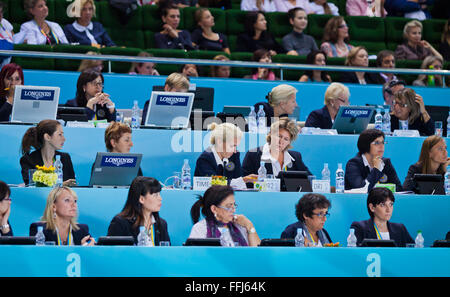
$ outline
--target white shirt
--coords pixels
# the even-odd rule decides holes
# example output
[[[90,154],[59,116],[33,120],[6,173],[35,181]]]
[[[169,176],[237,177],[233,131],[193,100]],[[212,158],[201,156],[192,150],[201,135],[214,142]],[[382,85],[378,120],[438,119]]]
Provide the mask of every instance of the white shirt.
[[[287,12],[291,9],[297,7],[303,8],[308,15],[309,13],[310,15],[311,11],[308,0],[296,0],[296,1],[295,5],[292,5],[289,1],[285,0],[273,0],[275,4],[276,10],[276,11],[281,12]]]
[[[15,44],[22,43],[26,40],[27,44],[46,44],[47,39],[42,33],[39,27],[35,21],[31,20],[21,25],[20,32],[14,35],[13,39]],[[61,44],[68,44],[68,41],[66,37],[62,28],[57,23],[46,20],[47,25],[48,25],[54,34]]]
[[[389,232],[380,232],[380,234],[383,240],[390,240],[390,237]]]
[[[318,5],[314,2],[310,2],[309,4],[309,8],[311,11],[311,13],[318,14],[322,15],[325,14],[324,8],[322,5]],[[328,2],[327,3],[331,11],[332,15],[337,16],[339,16],[339,12],[338,8],[335,4]]]
[[[76,21],[74,21],[72,25],[75,29],[76,30],[82,33],[84,31],[91,42],[91,44],[98,44],[98,43],[94,37],[94,36],[89,32],[93,30],[93,24],[91,21],[87,27],[81,25]]]
[[[13,27],[10,22],[3,18],[2,18],[1,22],[0,31],[0,39],[5,40],[6,40],[11,43],[13,43]]]
[[[241,10],[246,11],[259,11],[259,10],[256,4],[256,0],[242,0],[241,3]],[[276,10],[275,4],[274,0],[263,0],[265,2],[261,3],[262,5],[261,10],[265,12],[275,12]]]
[[[206,239],[207,237],[207,228],[206,219],[203,219],[195,224],[192,228],[190,233],[189,238],[202,239]],[[248,237],[246,228],[240,225],[236,224],[235,225],[239,230],[243,236],[248,245]],[[232,241],[231,234],[232,233],[228,232],[229,240]]]
[[[363,154],[362,153],[362,157],[364,165],[369,167],[370,168],[370,172],[373,168],[374,167],[371,167],[365,155]],[[383,160],[382,159],[380,163],[380,167],[379,171],[383,171],[385,165]]]
[[[276,176],[278,175],[280,171],[282,171],[281,165],[278,160],[273,157],[270,153],[270,146],[267,142],[263,147],[263,151],[261,157],[261,161],[264,162],[269,163],[269,161],[272,165],[273,175]],[[291,165],[294,163],[292,162],[296,160],[289,154],[287,150],[284,153],[284,164],[283,164],[285,168],[293,166]]]

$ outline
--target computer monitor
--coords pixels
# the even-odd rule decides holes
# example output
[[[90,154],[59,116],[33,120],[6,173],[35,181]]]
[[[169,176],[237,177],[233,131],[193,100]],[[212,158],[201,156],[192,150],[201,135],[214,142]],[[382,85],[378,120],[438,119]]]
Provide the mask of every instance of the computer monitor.
[[[310,182],[308,178],[308,171],[280,171],[277,178],[280,178],[280,190],[287,192],[312,192],[312,187]]]
[[[207,130],[208,125],[214,122],[220,123],[216,117],[215,119],[215,115],[214,111],[210,111],[197,109],[196,110],[192,110],[190,116],[190,126],[192,130]]]
[[[0,245],[35,245],[36,241],[36,238],[33,236],[26,237],[16,236],[0,236]]]
[[[144,126],[148,127],[165,128],[171,129],[188,128],[190,116],[193,104],[194,94],[192,93],[170,92],[152,92],[145,121],[144,122]]]
[[[56,119],[60,91],[60,87],[34,86],[17,85],[15,88],[14,97],[14,102],[11,115],[11,122],[15,122],[30,123],[34,124],[46,119]]]
[[[133,246],[134,244],[134,240],[133,236],[101,236],[103,237],[99,237],[97,244],[97,245],[112,246],[118,246],[116,245],[125,246]]]
[[[339,110],[334,121],[332,128],[337,130],[339,134],[359,134],[366,129],[374,112],[374,108],[369,106],[340,106]]]
[[[57,115],[57,119],[61,119],[67,122],[68,121],[81,121],[85,122],[89,121],[89,117],[86,113],[85,107],[74,107],[62,106],[58,106]]]
[[[204,87],[196,87],[195,90],[191,90],[187,91],[194,94],[193,110],[194,109],[200,109],[209,111],[213,111],[215,109],[213,108],[214,102],[214,88]],[[153,91],[158,91],[163,92],[164,90],[164,86],[153,86]]]
[[[396,247],[394,240],[389,240],[371,239],[366,239],[368,238],[364,239],[360,245],[362,247]]]
[[[90,179],[89,186],[98,187],[129,187],[134,178],[137,176],[142,158],[142,154],[116,153],[98,152],[96,158]]]
[[[442,175],[438,174],[414,174],[413,178],[417,184],[418,188],[419,194],[438,195],[445,195],[444,184],[444,180]]]

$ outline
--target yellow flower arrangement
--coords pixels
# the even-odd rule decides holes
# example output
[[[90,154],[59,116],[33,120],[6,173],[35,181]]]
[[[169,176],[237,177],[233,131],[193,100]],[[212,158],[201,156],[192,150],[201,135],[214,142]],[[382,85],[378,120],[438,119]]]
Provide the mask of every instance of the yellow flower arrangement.
[[[225,185],[226,187],[227,183],[227,178],[224,176],[212,176],[211,186],[212,185]]]
[[[57,180],[57,175],[55,172],[55,168],[56,167],[52,166],[49,167],[36,165],[37,170],[36,171],[33,175],[32,179],[33,179],[34,183],[35,181],[37,186],[48,187],[52,187],[56,184]]]

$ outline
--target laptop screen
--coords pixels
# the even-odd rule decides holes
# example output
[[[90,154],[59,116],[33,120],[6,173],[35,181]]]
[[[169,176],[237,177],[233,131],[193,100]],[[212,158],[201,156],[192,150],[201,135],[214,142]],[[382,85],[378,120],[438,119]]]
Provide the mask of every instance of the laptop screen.
[[[60,87],[32,86],[27,86],[19,85],[15,87],[14,99],[14,103],[11,116],[11,122],[33,123],[37,123],[45,119],[56,119],[59,97],[60,91]]]
[[[339,134],[359,134],[366,129],[372,116],[374,112],[374,108],[367,106],[340,106],[338,113],[333,124],[332,128],[337,130]]]

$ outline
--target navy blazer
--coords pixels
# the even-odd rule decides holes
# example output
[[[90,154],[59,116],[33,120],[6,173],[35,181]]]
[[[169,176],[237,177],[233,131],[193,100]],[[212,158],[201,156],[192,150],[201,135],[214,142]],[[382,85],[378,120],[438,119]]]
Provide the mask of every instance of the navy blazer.
[[[371,219],[363,221],[356,222],[356,221],[351,224],[350,229],[355,229],[355,235],[357,239],[357,245],[360,245],[364,239],[377,239],[376,231],[374,227],[374,222],[372,218]],[[393,223],[388,221],[387,225],[389,232],[390,239],[394,241],[397,247],[405,247],[407,243],[414,243],[414,241],[403,224],[397,223]]]
[[[73,24],[67,24],[64,28],[64,32],[67,39],[70,43],[78,43],[81,45],[91,45],[92,43],[90,39],[87,36],[86,32],[80,32],[76,30]],[[114,42],[111,39],[107,32],[104,28],[101,23],[97,22],[92,22],[93,26],[93,29],[89,31],[97,42],[98,44],[109,47],[112,46],[116,46]]]
[[[305,224],[299,221],[298,222],[288,225],[282,233],[281,238],[293,239],[296,237],[297,233],[297,229],[300,228],[305,229]],[[323,236],[324,234],[329,243],[333,243],[327,231],[324,228],[320,231],[323,231],[323,233],[319,232],[317,232],[317,234],[322,245],[326,243],[328,243],[324,240]]]
[[[324,106],[323,108],[312,111],[308,116],[308,117],[305,123],[305,127],[314,127],[322,129],[331,129],[333,125],[327,106]]]
[[[1,99],[0,97],[0,122],[7,122],[11,119],[10,118],[12,111],[12,105],[7,102],[6,97],[2,97]]]
[[[196,166],[194,176],[212,176],[217,175],[222,176],[226,176],[229,181],[236,178],[242,177],[242,170],[240,160],[240,154],[241,153],[237,152],[230,157],[229,161],[234,163],[234,169],[230,171],[226,169],[221,165],[217,165],[213,152],[208,148],[200,155],[196,162]]]
[[[36,235],[38,226],[43,226],[43,232],[45,237],[45,241],[54,241],[56,245],[57,243],[58,245],[57,235],[55,231],[50,230],[46,228],[46,222],[35,222],[30,225],[29,235],[31,236],[35,236]],[[73,242],[74,245],[81,245],[81,240],[88,235],[90,235],[88,226],[85,224],[78,224],[79,229],[77,230],[72,230]]]
[[[364,77],[365,80],[367,84],[384,84],[385,80],[377,73],[373,73],[365,72]],[[340,74],[340,79],[339,81],[343,83],[352,83],[359,84],[359,81],[356,75],[356,72],[344,72]]]
[[[117,120],[116,119],[116,110],[115,108],[113,113],[110,113],[109,108],[108,109],[106,105],[102,105],[98,104],[96,106],[96,112],[95,112],[91,109],[85,106],[85,112],[89,119],[94,119],[95,115],[97,115],[97,120],[101,120],[105,119],[109,122]],[[78,104],[76,98],[71,100],[67,101],[65,105],[71,107],[78,107]]]
[[[154,36],[156,48],[165,49],[177,49],[190,50],[194,50],[195,48],[192,43],[191,38],[191,36],[189,32],[185,30],[181,30],[178,34],[178,38],[173,38],[167,34],[163,34],[159,32],[155,33]]]
[[[362,157],[359,152],[355,157],[349,160],[346,165],[345,174],[345,189],[348,190],[356,188],[362,188],[365,184],[365,180],[367,179],[369,183],[368,192],[374,187],[377,182],[388,183],[392,183],[396,185],[396,191],[402,191],[403,189],[399,179],[395,170],[389,158],[382,158],[385,165],[383,171],[380,171],[376,168],[374,168],[370,171],[369,167],[365,166]]]
[[[260,166],[261,159],[263,150],[263,147],[258,147],[255,151],[251,151],[247,152],[244,158],[242,166],[243,176],[246,176],[250,174],[258,174],[258,170]],[[304,163],[303,164],[301,153],[294,151],[288,150],[289,154],[293,157],[294,160],[291,167],[287,168],[288,171],[307,171],[309,175],[313,175],[312,174]],[[265,163],[265,167],[268,174],[273,174],[272,163]]]
[[[412,123],[408,123],[408,129],[411,130],[418,130],[421,136],[429,136],[434,135],[434,131],[435,127],[434,121],[431,117],[429,121],[425,123],[422,118],[422,116],[421,116]],[[393,131],[399,129],[399,120],[395,115],[391,115],[391,131]]]

